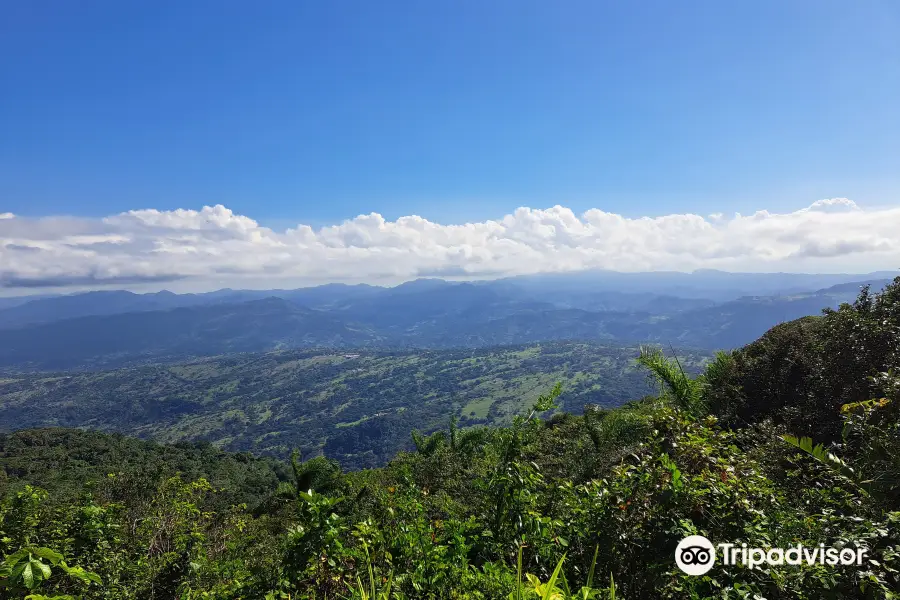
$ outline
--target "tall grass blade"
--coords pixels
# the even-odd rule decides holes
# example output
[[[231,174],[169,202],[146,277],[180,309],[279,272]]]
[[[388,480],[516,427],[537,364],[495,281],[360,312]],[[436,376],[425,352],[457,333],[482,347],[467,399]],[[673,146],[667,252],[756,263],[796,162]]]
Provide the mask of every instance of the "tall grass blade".
[[[564,554],[558,563],[553,573],[548,581],[542,600],[550,600],[553,596],[556,582],[560,574],[565,558]]]
[[[589,572],[586,585],[589,589],[593,587],[593,583],[598,555],[599,549],[599,544],[595,546],[595,550],[591,566]]]
[[[516,596],[516,600],[522,600],[522,567],[523,551],[523,547],[521,544],[519,547],[517,561],[517,579]]]

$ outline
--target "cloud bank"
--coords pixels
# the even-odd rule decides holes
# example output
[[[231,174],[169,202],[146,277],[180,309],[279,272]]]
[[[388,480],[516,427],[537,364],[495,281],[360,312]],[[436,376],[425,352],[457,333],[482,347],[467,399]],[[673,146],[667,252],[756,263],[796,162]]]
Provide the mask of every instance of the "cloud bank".
[[[546,209],[519,208],[501,219],[445,226],[411,215],[389,222],[376,212],[316,230],[304,225],[276,232],[220,205],[194,210],[135,210],[99,219],[65,217],[23,218],[0,212],[0,285],[6,288],[89,287],[175,281],[225,281],[238,285],[299,285],[332,281],[396,281],[425,276],[481,278],[590,269],[628,271],[716,269],[739,271],[865,272],[900,268],[900,208],[863,209],[847,198],[823,199],[795,212],[779,214],[763,210],[747,216],[676,214],[631,219],[595,208],[578,215],[561,205]]]

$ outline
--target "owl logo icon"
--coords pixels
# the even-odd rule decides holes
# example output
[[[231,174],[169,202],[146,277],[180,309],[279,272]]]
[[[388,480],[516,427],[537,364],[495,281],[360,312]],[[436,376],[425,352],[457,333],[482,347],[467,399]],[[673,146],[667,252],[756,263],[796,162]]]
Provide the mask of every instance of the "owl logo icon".
[[[675,561],[679,568],[685,573],[689,575],[698,576],[706,573],[711,569],[715,562],[715,552],[713,544],[706,538],[702,536],[695,535],[689,536],[680,541],[675,551]]]

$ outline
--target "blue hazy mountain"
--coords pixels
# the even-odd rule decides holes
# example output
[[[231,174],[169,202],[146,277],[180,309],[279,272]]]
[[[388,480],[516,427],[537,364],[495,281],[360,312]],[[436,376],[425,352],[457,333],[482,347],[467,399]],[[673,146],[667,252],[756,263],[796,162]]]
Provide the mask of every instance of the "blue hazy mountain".
[[[779,274],[767,275],[704,272],[697,274],[661,274],[655,291],[608,290],[606,277],[630,277],[639,289],[651,279],[647,274],[618,274],[600,273],[517,278],[485,282],[452,282],[436,279],[417,280],[394,287],[337,284],[293,290],[223,290],[202,294],[136,294],[125,291],[94,292],[34,300],[0,310],[0,367],[54,369],[120,364],[162,357],[200,356],[301,347],[357,347],[361,346],[441,348],[517,344],[556,340],[651,342],[708,349],[732,348],[748,343],[778,323],[821,312],[853,300],[863,284],[879,290],[889,279],[863,276],[804,276],[803,281],[831,285],[810,291],[795,291],[798,286]],[[721,284],[716,294],[732,293],[756,286],[765,291],[788,290],[772,294],[748,294],[723,301],[699,294],[714,287],[710,282]],[[700,297],[685,296],[687,288]]]

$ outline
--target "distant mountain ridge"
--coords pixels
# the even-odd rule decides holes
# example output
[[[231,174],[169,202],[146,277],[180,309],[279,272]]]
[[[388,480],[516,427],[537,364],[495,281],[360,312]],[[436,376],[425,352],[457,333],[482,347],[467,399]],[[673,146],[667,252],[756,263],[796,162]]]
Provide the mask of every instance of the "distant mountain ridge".
[[[144,312],[205,305],[230,304],[275,297],[293,301],[301,305],[326,305],[331,302],[366,295],[367,291],[385,289],[367,285],[355,286],[344,286],[340,284],[330,284],[325,286],[292,290],[239,290],[225,289],[196,294],[177,294],[165,290],[154,293],[140,294],[123,290],[90,292],[56,297],[41,297],[31,301],[17,302],[6,308],[0,303],[0,328],[9,328],[32,324],[50,322],[70,318],[118,314],[133,312]]]
[[[164,310],[81,317],[0,331],[0,365],[36,366],[46,369],[63,369],[82,365],[95,357],[105,357],[107,362],[157,356],[196,356],[269,350],[285,347],[360,345],[379,339],[374,333],[354,330],[339,319],[322,312],[299,306],[280,298],[271,297],[234,304],[184,307]]]
[[[867,278],[856,282],[841,281],[820,289],[775,295],[749,294],[725,301],[608,289],[583,282],[581,273],[572,279],[559,276],[477,282],[452,282],[436,279],[417,280],[391,288],[339,284],[294,290],[224,290],[203,294],[100,292],[39,299],[0,310],[0,368],[69,369],[117,366],[162,357],[185,357],[309,347],[398,347],[445,348],[519,344],[555,340],[654,342],[708,349],[732,348],[748,343],[776,324],[809,315],[854,299],[863,284],[877,290],[890,280]],[[838,276],[812,276],[814,281]],[[760,276],[750,274],[747,281],[756,281]]]
[[[453,282],[437,279],[419,279],[391,287],[358,284],[352,285],[336,283],[288,290],[237,290],[226,288],[210,292],[178,294],[168,291],[140,294],[122,290],[88,292],[68,295],[0,298],[0,329],[84,316],[150,311],[211,304],[236,303],[270,297],[279,297],[309,308],[336,308],[357,301],[379,297],[388,302],[400,297],[431,292],[437,295],[456,286],[469,286],[520,300],[549,303],[558,308],[578,308],[594,311],[632,311],[668,312],[702,307],[747,296],[768,296],[801,293],[842,285],[853,286],[859,283],[883,284],[900,273],[880,272],[859,275],[763,274],[701,270],[691,273],[669,272],[639,273],[623,273],[611,271],[592,271],[521,276],[487,281]]]

